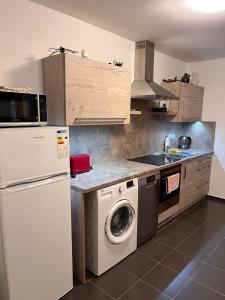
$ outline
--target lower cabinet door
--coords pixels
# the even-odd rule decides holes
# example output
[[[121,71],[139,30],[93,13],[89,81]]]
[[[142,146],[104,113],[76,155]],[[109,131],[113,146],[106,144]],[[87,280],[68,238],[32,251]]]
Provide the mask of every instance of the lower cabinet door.
[[[193,160],[182,165],[181,180],[180,195],[179,206],[179,210],[189,206],[202,199],[208,194],[209,190],[210,177],[211,165],[211,157],[206,159],[199,159]]]

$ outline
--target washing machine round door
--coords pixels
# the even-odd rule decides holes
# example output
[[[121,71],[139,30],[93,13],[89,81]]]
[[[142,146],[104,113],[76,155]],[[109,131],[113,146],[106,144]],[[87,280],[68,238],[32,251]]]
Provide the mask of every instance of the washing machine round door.
[[[136,223],[136,214],[134,209],[131,204],[128,200],[120,200],[113,206],[109,214],[106,219],[105,226],[105,232],[107,237],[110,242],[114,244],[118,244],[123,242],[128,238],[129,238],[133,231]]]

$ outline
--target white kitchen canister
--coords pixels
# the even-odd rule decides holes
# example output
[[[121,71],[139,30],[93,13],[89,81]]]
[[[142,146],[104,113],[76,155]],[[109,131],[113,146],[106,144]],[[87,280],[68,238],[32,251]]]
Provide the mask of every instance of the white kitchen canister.
[[[88,57],[88,53],[87,53],[86,49],[82,49],[81,52],[81,56],[84,57]]]

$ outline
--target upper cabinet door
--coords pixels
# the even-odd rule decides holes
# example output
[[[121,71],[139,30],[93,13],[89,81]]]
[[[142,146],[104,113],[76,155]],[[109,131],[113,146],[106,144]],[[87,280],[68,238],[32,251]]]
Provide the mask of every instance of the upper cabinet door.
[[[91,123],[109,123],[113,122],[124,123],[129,123],[130,113],[130,91],[131,81],[129,72],[124,70],[125,69],[88,59],[70,55],[65,55],[65,88],[66,110],[66,121],[67,125],[81,124],[90,122]]]
[[[178,117],[178,121],[182,122],[186,122],[201,121],[202,119],[202,111],[203,101],[204,89],[203,87],[186,84],[181,84],[180,95],[179,112]]]
[[[179,100],[168,100],[168,107],[169,111],[174,112],[174,116],[170,117],[167,120],[170,122],[187,122],[202,121],[202,110],[203,104],[204,88],[199,86],[192,85],[177,81],[178,82],[173,82],[169,83],[163,82],[162,86],[179,97]],[[160,116],[163,117],[163,112]]]
[[[44,88],[47,95],[50,120],[50,124],[57,125],[91,125],[114,124],[128,124],[130,121],[130,97],[131,79],[130,72],[121,67],[117,67],[104,63],[70,54],[63,54],[43,59],[44,84]],[[64,122],[61,122],[62,118]]]

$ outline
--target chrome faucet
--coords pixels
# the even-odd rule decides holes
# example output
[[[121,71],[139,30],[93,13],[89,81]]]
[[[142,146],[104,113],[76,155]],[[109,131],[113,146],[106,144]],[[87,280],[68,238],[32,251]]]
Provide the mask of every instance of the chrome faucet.
[[[166,136],[164,142],[164,150],[167,154],[169,152],[172,147],[172,145],[170,141],[169,136]]]

